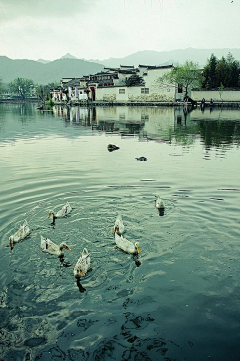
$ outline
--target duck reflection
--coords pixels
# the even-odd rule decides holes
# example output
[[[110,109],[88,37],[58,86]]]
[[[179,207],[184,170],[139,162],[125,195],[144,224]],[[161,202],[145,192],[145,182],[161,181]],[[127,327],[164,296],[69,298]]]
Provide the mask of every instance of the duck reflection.
[[[162,200],[158,194],[156,194],[155,197],[155,205],[158,210],[159,214],[159,216],[164,216],[165,208],[165,204],[163,200]]]
[[[165,210],[165,208],[160,208],[159,210],[158,208],[159,216],[164,216]]]
[[[142,264],[141,263],[139,259],[138,255],[137,255],[133,256],[133,257],[136,267],[138,267]]]
[[[71,263],[69,261],[65,261],[64,256],[63,254],[63,256],[59,256],[60,264],[61,262],[62,267],[66,267],[66,268],[71,266]]]
[[[80,292],[83,293],[87,290],[82,286],[82,284],[80,282],[80,278],[81,277],[77,278],[76,283],[77,283],[77,287],[78,287]]]

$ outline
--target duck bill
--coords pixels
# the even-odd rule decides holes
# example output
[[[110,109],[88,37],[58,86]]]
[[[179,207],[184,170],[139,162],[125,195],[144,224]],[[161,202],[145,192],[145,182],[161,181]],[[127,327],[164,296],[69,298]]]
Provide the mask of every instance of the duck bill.
[[[85,273],[81,270],[80,269],[80,274],[81,276],[85,276]]]
[[[13,246],[13,242],[11,240],[9,247],[10,245],[10,247],[12,251],[14,247]]]
[[[71,251],[70,247],[66,246],[66,249],[69,251]]]
[[[50,218],[52,214],[51,211],[50,213],[49,211],[48,218]]]
[[[137,247],[137,252],[140,253],[141,253],[141,251],[140,247]]]

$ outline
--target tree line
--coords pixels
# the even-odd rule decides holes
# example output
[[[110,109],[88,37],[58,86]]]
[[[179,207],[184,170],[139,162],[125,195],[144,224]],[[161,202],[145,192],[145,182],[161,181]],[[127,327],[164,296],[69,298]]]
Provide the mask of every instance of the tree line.
[[[240,65],[239,61],[235,60],[231,53],[229,53],[226,58],[222,57],[221,59],[217,59],[217,58],[213,53],[211,56],[203,70],[202,75],[203,79],[202,80],[202,88],[209,89],[213,89],[221,87],[228,88],[235,88],[240,87]]]
[[[182,65],[175,66],[170,72],[165,74],[157,80],[160,86],[168,85],[176,86],[176,84],[183,88],[185,97],[187,97],[191,89],[204,89],[223,90],[227,88],[236,88],[240,87],[240,62],[234,59],[234,57],[229,53],[226,58],[217,59],[217,58],[213,53],[203,69],[199,68],[198,64],[191,61],[187,61]]]
[[[213,53],[202,70],[199,68],[198,64],[191,61],[187,61],[182,65],[176,65],[167,73],[157,79],[158,86],[177,86],[182,87],[185,96],[188,96],[191,89],[215,89],[236,88],[240,87],[240,62],[236,60],[230,53],[225,57],[218,59]],[[59,83],[50,83],[44,86],[34,84],[32,80],[22,78],[18,78],[9,83],[7,87],[10,93],[18,96],[22,99],[25,99],[34,93],[37,97],[43,101],[50,100],[50,89],[60,85]],[[144,85],[144,80],[140,75],[134,74],[126,79],[125,86],[133,86]],[[4,88],[1,79],[0,80],[0,93]]]
[[[4,93],[8,92],[12,95],[16,96],[23,100],[24,100],[30,97],[34,96],[38,98],[42,101],[46,101],[50,99],[50,90],[56,87],[60,86],[60,83],[50,83],[46,85],[39,85],[35,84],[32,80],[24,78],[17,78],[8,84],[3,84],[2,80],[0,78],[0,93]]]

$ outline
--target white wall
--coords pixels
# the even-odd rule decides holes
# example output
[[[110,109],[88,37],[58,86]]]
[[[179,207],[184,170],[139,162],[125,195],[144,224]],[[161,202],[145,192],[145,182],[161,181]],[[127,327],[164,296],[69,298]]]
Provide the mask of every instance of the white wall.
[[[145,87],[150,89],[150,94],[154,94],[161,95],[162,99],[162,101],[174,101],[175,99],[175,87],[173,86],[161,86],[158,81],[158,78],[171,71],[171,68],[158,68],[154,69],[148,69],[148,75],[144,76],[143,76],[145,83]]]
[[[169,92],[168,89],[164,88],[157,87],[153,88],[149,88],[149,94],[141,94],[141,90],[145,86],[136,86],[132,87],[105,87],[96,89],[96,100],[114,101],[121,102],[126,102],[137,101],[141,102],[146,101],[163,101],[167,102],[174,101],[175,93],[175,89],[171,88]],[[125,89],[125,94],[119,94],[119,90]]]
[[[154,69],[140,68],[140,70],[147,73],[148,75],[143,76],[145,82],[145,86],[140,86],[128,87],[124,86],[106,87],[96,89],[96,100],[103,100],[115,102],[129,102],[134,101],[145,102],[143,101],[170,102],[175,101],[176,97],[175,93],[176,91],[175,87],[165,86],[161,86],[157,81],[158,78],[171,70],[171,68],[158,68]],[[140,92],[142,88],[149,88],[149,94]],[[118,89],[125,89],[125,94],[120,94]],[[123,80],[122,73],[120,76],[119,82]],[[180,99],[181,95],[177,98]],[[126,76],[124,74],[124,79]]]
[[[203,90],[199,91],[195,90],[192,90],[191,94],[193,99],[196,101],[201,101],[204,97],[207,103],[212,97],[213,101],[236,101],[240,102],[240,91],[222,91],[221,93],[218,91],[213,91]]]

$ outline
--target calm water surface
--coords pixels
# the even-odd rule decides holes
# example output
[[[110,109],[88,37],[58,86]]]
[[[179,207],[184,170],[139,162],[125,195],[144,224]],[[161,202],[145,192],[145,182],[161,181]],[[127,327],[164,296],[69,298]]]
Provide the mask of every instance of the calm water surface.
[[[0,290],[0,359],[5,361],[40,360],[90,361],[94,360],[235,361],[240,360],[240,265],[239,261],[240,245],[240,161],[240,110],[194,110],[190,113],[177,108],[115,107],[101,107],[89,109],[55,107],[52,112],[39,112],[34,105],[1,105],[0,110],[0,245],[1,249]],[[118,212],[122,214],[128,240],[139,241],[142,251],[137,264],[131,255],[126,254],[115,248],[112,230]],[[59,243],[65,241],[71,248],[71,252],[66,251],[64,263],[54,256],[40,252],[40,235]],[[73,275],[73,268],[84,246],[91,252],[92,269],[78,284]],[[32,230],[31,236],[9,249],[9,236],[15,232],[26,218]],[[57,220],[54,228],[48,218],[48,209],[60,209],[68,200],[74,209],[69,217]],[[166,206],[164,214],[159,214],[154,203],[156,192],[164,199]],[[117,144],[121,149],[108,153],[108,143]],[[147,162],[141,162],[134,158],[145,155]]]

